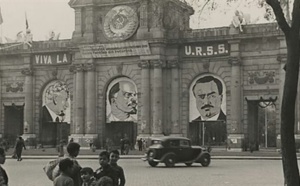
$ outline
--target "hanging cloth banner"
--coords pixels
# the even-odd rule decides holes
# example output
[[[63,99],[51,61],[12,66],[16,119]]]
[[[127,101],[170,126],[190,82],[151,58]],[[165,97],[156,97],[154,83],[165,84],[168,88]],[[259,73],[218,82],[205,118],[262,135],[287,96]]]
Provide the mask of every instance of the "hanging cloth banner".
[[[80,46],[80,51],[83,59],[84,58],[105,58],[114,57],[133,56],[150,55],[151,53],[149,45],[150,44],[146,41],[134,41],[132,42],[113,43],[107,44],[102,44],[86,45]]]

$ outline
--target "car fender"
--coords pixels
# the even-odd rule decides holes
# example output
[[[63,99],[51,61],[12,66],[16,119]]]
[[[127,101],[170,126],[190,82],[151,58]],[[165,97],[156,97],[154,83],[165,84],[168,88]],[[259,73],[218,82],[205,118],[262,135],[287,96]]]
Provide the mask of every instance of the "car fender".
[[[160,160],[162,162],[164,162],[167,156],[172,155],[174,155],[176,158],[176,154],[172,152],[168,152],[170,153],[166,153],[165,156],[164,154]]]
[[[209,153],[206,151],[202,152],[201,152],[195,160],[195,162],[200,162],[201,158],[205,155],[207,155],[205,154],[209,155],[209,158],[211,156],[210,153]]]

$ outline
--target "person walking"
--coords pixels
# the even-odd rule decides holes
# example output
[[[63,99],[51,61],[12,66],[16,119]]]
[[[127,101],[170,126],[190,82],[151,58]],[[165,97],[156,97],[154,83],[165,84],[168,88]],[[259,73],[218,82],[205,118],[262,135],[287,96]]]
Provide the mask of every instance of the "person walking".
[[[23,147],[26,151],[25,143],[22,137],[20,136],[16,142],[15,149],[16,154],[17,158],[17,161],[22,161],[22,158],[21,158]]]

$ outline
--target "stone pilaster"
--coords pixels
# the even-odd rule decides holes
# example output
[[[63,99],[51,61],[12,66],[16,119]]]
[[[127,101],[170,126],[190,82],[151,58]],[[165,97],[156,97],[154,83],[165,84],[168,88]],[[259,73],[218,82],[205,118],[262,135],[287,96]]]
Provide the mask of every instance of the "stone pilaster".
[[[162,135],[163,129],[162,117],[163,115],[163,99],[162,84],[163,86],[162,79],[162,73],[163,61],[159,60],[154,60],[150,62],[153,66],[153,89],[152,87],[153,93],[153,99],[152,97],[153,103],[153,116],[152,135],[154,136],[158,136]]]
[[[32,69],[28,68],[26,68],[21,71],[24,76],[25,74],[25,97],[24,116],[24,121],[23,136],[24,140],[28,141],[27,145],[32,146],[36,145],[34,143],[34,139],[35,141],[36,135],[34,129],[33,110],[33,73]]]
[[[164,5],[163,7],[164,1],[160,0],[151,0],[151,11],[150,11],[152,15],[152,19],[150,31],[152,34],[153,38],[162,38],[164,37],[164,33],[165,31],[163,27],[163,23],[164,9]]]
[[[230,57],[229,62],[232,65],[231,70],[231,87],[230,85],[231,93],[231,97],[232,97],[231,101],[231,105],[230,109],[231,113],[231,132],[229,133],[237,134],[242,133],[241,128],[242,128],[241,123],[241,113],[242,115],[241,108],[241,62],[239,58],[231,58]]]
[[[76,74],[75,88],[76,87],[75,93],[76,91],[75,98],[75,103],[76,101],[75,108],[75,115],[74,119],[75,127],[75,134],[84,134],[84,93],[84,69],[83,65],[80,64],[75,66]]]
[[[230,146],[231,151],[232,150],[236,150],[241,151],[242,149],[242,145],[244,140],[243,129],[242,117],[243,111],[243,105],[241,92],[241,86],[242,82],[241,77],[241,70],[240,47],[240,40],[231,40],[230,42],[229,40],[230,47],[230,51],[231,51],[229,60],[228,62],[232,65],[231,68],[231,75],[230,94],[231,98],[230,111],[230,117],[227,117],[227,125],[228,139],[232,142]],[[222,99],[226,99],[225,97]]]
[[[75,30],[72,37],[73,37],[73,39],[81,38],[85,30],[84,26],[86,24],[81,21],[83,21],[82,18],[82,9],[81,7],[77,7],[76,9],[75,7]]]
[[[139,39],[143,39],[146,33],[147,34],[148,32],[148,23],[149,25],[148,20],[149,20],[148,17],[148,0],[142,0],[140,4],[139,13],[140,11],[140,25],[137,32],[137,38]]]
[[[178,60],[174,60],[172,61],[168,61],[168,67],[171,68],[171,111],[171,135],[181,136],[182,135],[181,130],[181,128],[179,120],[180,112],[179,107],[180,109],[179,90],[179,68],[178,70],[179,65]]]
[[[85,14],[86,12],[85,19],[86,30],[84,34],[84,35],[86,42],[94,42],[95,40],[94,27],[95,29],[94,22],[94,7],[90,6],[91,7],[86,7]]]
[[[141,61],[139,65],[142,69],[141,72],[142,76],[141,91],[141,99],[142,103],[141,110],[141,122],[140,127],[141,131],[140,135],[142,136],[147,135],[145,136],[149,136],[151,132],[150,115],[150,106],[151,108],[150,99],[150,65],[149,61],[145,60],[147,61]]]
[[[33,94],[33,76],[32,78],[33,73],[32,69],[28,68],[22,70],[22,74],[25,75],[25,97],[24,116],[24,134],[29,134],[33,133]]]
[[[86,110],[86,114],[85,112],[86,117],[85,130],[85,134],[93,134],[97,135],[96,128],[96,85],[95,68],[94,64],[88,64],[84,66],[87,72],[87,78],[86,82],[87,86],[86,93],[86,104],[87,102]]]

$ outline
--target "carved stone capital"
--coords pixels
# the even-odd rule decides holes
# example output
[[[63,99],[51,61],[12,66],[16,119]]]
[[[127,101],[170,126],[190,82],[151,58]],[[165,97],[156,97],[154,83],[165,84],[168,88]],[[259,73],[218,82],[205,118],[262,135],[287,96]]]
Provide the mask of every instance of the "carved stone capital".
[[[89,71],[95,71],[95,65],[91,63],[86,64],[84,66],[84,70]]]
[[[178,68],[179,66],[179,61],[177,60],[169,60],[171,61],[167,61],[167,67],[170,68]]]
[[[82,72],[86,69],[85,68],[84,64],[78,64],[70,66],[69,71],[73,73]]]
[[[148,60],[143,60],[139,62],[138,66],[141,68],[150,68],[150,64]]]
[[[229,57],[228,63],[232,65],[233,66],[237,66],[241,65],[241,58],[239,57],[231,57],[230,59]]]
[[[25,68],[23,69],[22,69],[21,73],[24,75],[28,76],[32,76],[33,74],[33,70],[29,68]]]
[[[277,61],[281,63],[286,63],[287,61],[287,56],[285,55],[280,54],[278,55],[277,56]]]
[[[159,60],[153,60],[152,59],[151,64],[153,67],[154,68],[164,68],[165,66],[165,61]]]

